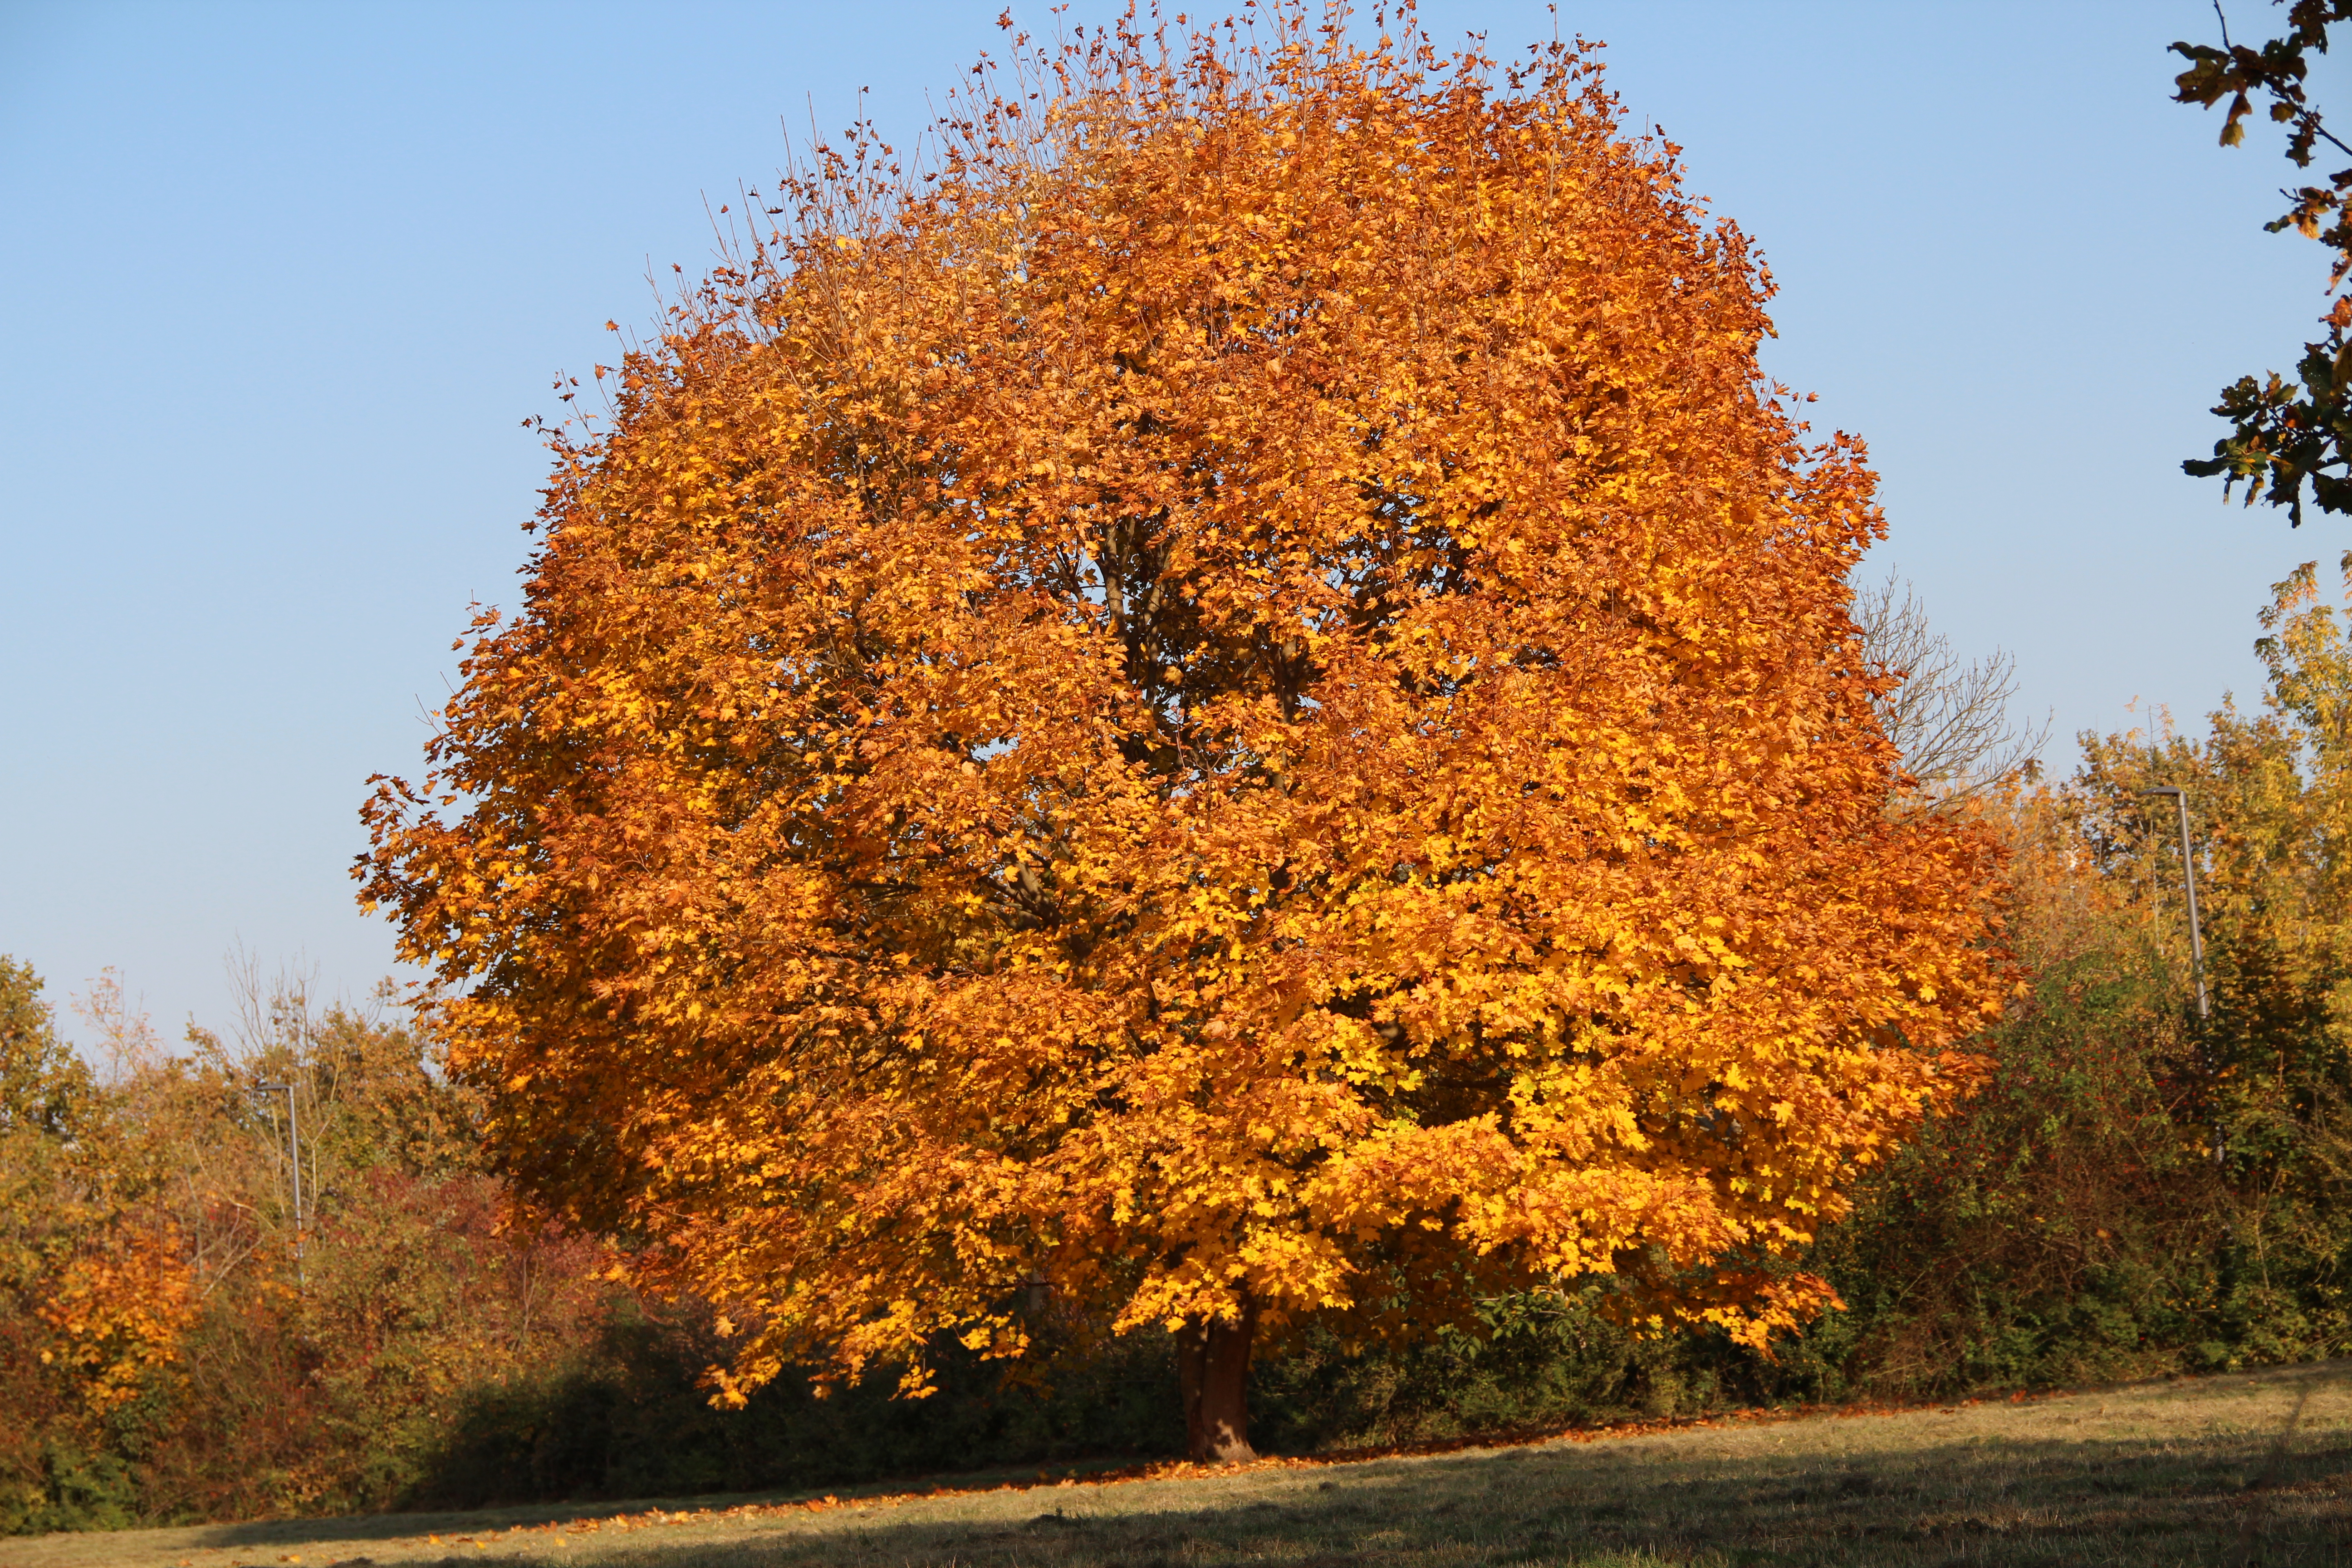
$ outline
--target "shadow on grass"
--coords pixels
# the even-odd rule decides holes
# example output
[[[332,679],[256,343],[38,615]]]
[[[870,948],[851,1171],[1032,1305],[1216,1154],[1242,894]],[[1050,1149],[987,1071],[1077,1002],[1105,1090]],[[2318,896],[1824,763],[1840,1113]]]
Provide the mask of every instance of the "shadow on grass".
[[[739,1510],[782,1510],[819,1503],[894,1502],[935,1491],[949,1494],[1050,1488],[1066,1479],[1075,1484],[1128,1472],[1132,1461],[1111,1458],[1045,1466],[1027,1465],[929,1477],[918,1481],[889,1479],[835,1488],[628,1498],[615,1500],[519,1504],[484,1508],[248,1521],[181,1527],[172,1532],[191,1547],[217,1550],[242,1547],[285,1549],[425,1537],[478,1538],[510,1531],[560,1528],[628,1525],[654,1517],[698,1518]]]
[[[1738,1434],[1735,1446],[1696,1441],[1554,1446],[1089,1487],[967,1494],[819,1512],[769,1510],[727,1520],[572,1535],[489,1538],[508,1526],[594,1517],[590,1510],[520,1510],[446,1517],[468,1563],[637,1564],[646,1568],[802,1568],[802,1564],[954,1565],[958,1568],[1210,1568],[1245,1562],[1318,1568],[1557,1563],[1588,1568],[1633,1563],[2004,1564],[2341,1564],[2352,1568],[2352,1431],[2308,1431],[2284,1450],[2273,1433],[2248,1430],[2122,1441],[1999,1438],[1878,1447],[1858,1422],[1844,1452],[1780,1454],[1770,1427]],[[412,1545],[437,1522],[422,1515],[240,1527],[197,1531],[207,1544],[284,1552],[351,1546],[370,1538],[362,1524]]]

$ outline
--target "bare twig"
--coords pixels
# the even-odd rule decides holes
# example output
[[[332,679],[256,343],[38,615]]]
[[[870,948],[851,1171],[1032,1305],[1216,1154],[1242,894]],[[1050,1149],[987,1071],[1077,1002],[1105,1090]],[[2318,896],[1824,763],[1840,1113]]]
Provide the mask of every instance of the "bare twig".
[[[1941,805],[1979,795],[2016,775],[2037,776],[2040,753],[2049,741],[2051,723],[2020,726],[2011,721],[2011,707],[2018,690],[2014,656],[2001,649],[1976,660],[1963,659],[1945,636],[1933,630],[1912,586],[1891,574],[1883,583],[1857,592],[1852,616],[1863,634],[1864,656],[1875,669],[1899,677],[1901,684],[1874,700],[1881,723],[1928,801]]]

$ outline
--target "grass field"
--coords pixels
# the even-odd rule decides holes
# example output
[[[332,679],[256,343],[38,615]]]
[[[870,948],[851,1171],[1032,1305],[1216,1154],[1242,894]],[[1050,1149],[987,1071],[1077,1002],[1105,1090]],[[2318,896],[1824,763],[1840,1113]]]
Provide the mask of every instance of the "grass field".
[[[1739,1420],[1650,1432],[1346,1462],[1270,1462],[1234,1472],[1166,1470],[1131,1479],[958,1477],[923,1496],[903,1489],[828,1499],[795,1496],[229,1525],[0,1541],[0,1568],[222,1568],[234,1564],[445,1563],[659,1568],[940,1565],[965,1568],[1213,1568],[1230,1563],[1432,1568],[1514,1563],[1602,1564],[2345,1564],[2352,1568],[2352,1362],[2049,1397],[1874,1415]]]

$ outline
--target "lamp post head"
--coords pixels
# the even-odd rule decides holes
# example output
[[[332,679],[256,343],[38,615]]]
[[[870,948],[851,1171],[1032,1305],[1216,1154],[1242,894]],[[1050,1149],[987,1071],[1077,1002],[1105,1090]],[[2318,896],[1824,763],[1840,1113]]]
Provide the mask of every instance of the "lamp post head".
[[[2137,793],[2146,795],[2162,795],[2179,798],[2185,793],[2179,785],[2160,785],[2143,789]]]

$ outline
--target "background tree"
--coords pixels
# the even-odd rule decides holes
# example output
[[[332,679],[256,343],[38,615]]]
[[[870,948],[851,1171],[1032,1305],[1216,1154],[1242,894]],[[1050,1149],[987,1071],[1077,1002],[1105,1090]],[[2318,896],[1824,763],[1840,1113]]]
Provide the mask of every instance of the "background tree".
[[[949,116],[940,166],[916,177],[868,133],[821,147],[742,252],[622,364],[610,430],[559,449],[521,613],[484,622],[420,785],[385,780],[369,807],[364,896],[399,919],[404,952],[448,983],[433,1017],[457,1072],[484,1095],[497,1160],[543,1203],[641,1239],[641,1277],[700,1293],[739,1344],[717,1387],[734,1398],[804,1356],[845,1377],[889,1362],[921,1393],[934,1342],[1018,1357],[1042,1312],[1079,1333],[1171,1327],[1196,1458],[1248,1454],[1242,1385],[1254,1344],[1321,1324],[1354,1342],[1467,1323],[1493,1291],[1597,1278],[1627,1321],[1711,1322],[1752,1342],[1822,1305],[1822,1282],[1776,1263],[1842,1212],[1853,1180],[1968,1074],[1952,1047],[1994,1007],[1990,838],[1943,816],[1885,813],[1897,760],[1875,717],[1844,576],[1882,526],[1858,443],[1814,447],[1755,362],[1769,285],[1737,229],[1701,221],[1666,147],[1632,142],[1576,50],[1541,47],[1507,73],[1404,32],[1370,51],[1292,6],[1263,35],[1087,35],[1014,61]]]
[[[475,1168],[469,1098],[441,1078],[420,1039],[359,1009],[315,1005],[301,977],[242,971],[245,1017],[230,1040],[194,1028],[184,1053],[168,1056],[110,974],[76,1002],[108,1067],[95,1072],[61,1041],[30,971],[0,958],[0,1533],[392,1505],[446,1484],[441,1467],[472,1402],[593,1359],[615,1304],[610,1287],[590,1278],[599,1249],[586,1238],[556,1237],[512,1212],[503,1185]],[[250,1091],[257,1080],[291,1084],[302,1119],[307,1254],[298,1272],[284,1114]]]
[[[1892,679],[1873,698],[1878,721],[1927,802],[1947,806],[1982,798],[2003,784],[2037,777],[2050,727],[2018,724],[2011,712],[2017,692],[2015,657],[2001,649],[1976,660],[1963,659],[1946,635],[1934,630],[1912,586],[1891,574],[1883,582],[1858,592],[1852,612],[1868,663]]]
[[[174,1363],[194,1305],[194,1280],[170,1215],[155,1204],[160,1177],[147,1130],[118,1114],[115,1098],[58,1037],[32,970],[0,956],[0,1528],[44,1516],[58,1479],[103,1493],[123,1469],[120,1458],[103,1452],[108,1422]],[[95,1510],[96,1522],[128,1523],[130,1515],[110,1500]],[[114,993],[100,987],[101,1009]]]
[[[2293,382],[2272,371],[2263,377],[2244,376],[2226,389],[2213,411],[2231,423],[2231,433],[2217,442],[2211,458],[2184,461],[2184,470],[2196,477],[2224,477],[2226,492],[2242,481],[2248,506],[2259,500],[2288,509],[2292,525],[2300,526],[2307,482],[2311,500],[2326,512],[2352,512],[2352,300],[2339,299],[2322,319],[2325,336],[2307,344]],[[2329,26],[2352,18],[2352,0],[2273,0],[2287,5],[2286,30],[2257,47],[2231,41],[2225,16],[2215,0],[2223,40],[2219,47],[2176,41],[2170,47],[2192,62],[2177,79],[2176,100],[2209,108],[2227,100],[2221,145],[2240,146],[2257,96],[2267,99],[2267,119],[2288,128],[2286,155],[2298,171],[2309,169],[2322,144],[2352,157],[2352,149],[2327,129],[2305,90],[2312,56],[2326,54]],[[2317,184],[2283,190],[2291,205],[2266,227],[2273,233],[2291,227],[2333,249],[2328,288],[2333,292],[2352,270],[2352,166]]]

